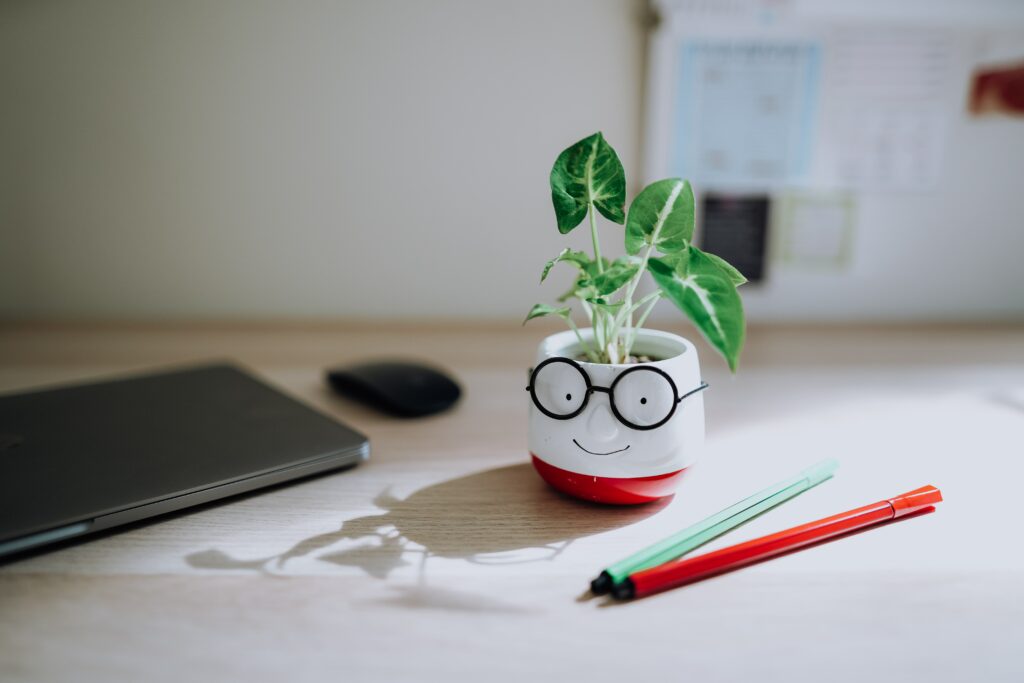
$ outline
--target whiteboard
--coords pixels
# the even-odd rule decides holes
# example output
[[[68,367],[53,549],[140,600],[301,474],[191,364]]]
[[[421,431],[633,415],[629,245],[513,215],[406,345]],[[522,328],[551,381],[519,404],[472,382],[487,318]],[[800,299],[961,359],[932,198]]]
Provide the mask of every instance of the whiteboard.
[[[661,19],[649,39],[643,170],[645,182],[676,175],[690,179],[698,193],[768,194],[772,199],[767,276],[761,285],[744,288],[744,300],[751,320],[836,321],[919,321],[1024,319],[1024,273],[1016,256],[1024,251],[1024,119],[983,120],[967,114],[966,98],[974,68],[1002,59],[1024,58],[1024,2],[809,2],[662,0],[653,4]]]

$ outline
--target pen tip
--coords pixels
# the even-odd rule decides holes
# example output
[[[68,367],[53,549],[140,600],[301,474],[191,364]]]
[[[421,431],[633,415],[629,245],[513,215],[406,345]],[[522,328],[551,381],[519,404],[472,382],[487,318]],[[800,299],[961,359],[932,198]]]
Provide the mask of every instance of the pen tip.
[[[627,600],[633,598],[635,595],[635,588],[632,580],[627,578],[623,581],[613,586],[611,592],[613,597],[618,600]]]
[[[612,577],[606,571],[602,571],[600,575],[591,581],[590,586],[591,592],[595,595],[604,595],[611,591],[614,584]]]

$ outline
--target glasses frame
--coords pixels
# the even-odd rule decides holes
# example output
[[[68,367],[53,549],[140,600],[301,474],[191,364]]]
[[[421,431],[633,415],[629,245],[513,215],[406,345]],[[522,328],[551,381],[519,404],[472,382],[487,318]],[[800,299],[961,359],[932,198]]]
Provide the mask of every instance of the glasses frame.
[[[588,373],[578,362],[566,357],[551,357],[543,361],[530,371],[529,384],[526,388],[530,393],[534,405],[545,415],[553,419],[564,420],[575,418],[585,410],[593,393],[600,392],[608,394],[610,407],[617,420],[628,428],[640,431],[647,431],[661,427],[673,417],[679,405],[684,399],[709,387],[706,382],[701,382],[700,386],[680,396],[676,383],[669,374],[657,367],[641,365],[634,366],[618,374],[609,387],[594,386]],[[667,380],[672,390],[674,399],[672,406],[667,416],[657,423],[648,426],[638,425],[629,421],[622,416],[615,403],[614,396],[615,387],[625,377],[637,371],[657,373]],[[535,379],[541,369],[553,363],[567,363],[576,369],[584,379],[586,386],[585,396],[579,408],[568,414],[553,413],[543,406],[536,394]]]

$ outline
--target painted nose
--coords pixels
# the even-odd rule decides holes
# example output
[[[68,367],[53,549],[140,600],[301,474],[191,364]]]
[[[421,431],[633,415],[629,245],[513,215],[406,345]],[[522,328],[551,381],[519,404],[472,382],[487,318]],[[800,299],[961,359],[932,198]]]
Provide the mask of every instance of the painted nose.
[[[602,401],[593,410],[587,421],[588,436],[601,441],[612,441],[618,434],[618,425],[606,402]]]

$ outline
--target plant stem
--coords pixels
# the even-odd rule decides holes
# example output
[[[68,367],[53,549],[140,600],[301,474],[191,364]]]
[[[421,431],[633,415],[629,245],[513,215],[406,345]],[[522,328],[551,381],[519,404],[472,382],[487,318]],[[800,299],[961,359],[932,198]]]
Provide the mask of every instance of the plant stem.
[[[647,295],[627,309],[625,307],[615,319],[617,324],[626,324],[624,331],[620,333],[623,338],[623,357],[628,357],[636,332],[642,325],[647,316],[645,314],[634,328],[632,324],[632,317],[633,313],[646,305],[651,304],[661,296],[660,290]]]
[[[575,334],[585,354],[592,362],[596,363],[600,362],[599,357],[588,343],[584,340],[577,327],[570,317],[566,317],[565,320]]]
[[[650,305],[651,302],[661,297],[661,292],[658,290],[645,296],[633,305],[631,313],[646,305]],[[638,322],[637,327],[643,324]]]
[[[656,239],[660,230],[660,225],[659,229],[655,232],[651,243],[647,248],[643,257],[640,265],[636,274],[631,280],[628,285],[626,296],[627,307],[631,305],[632,297],[639,283],[639,281],[646,269]]]
[[[603,349],[603,337],[602,322],[600,318],[600,309],[593,307],[581,298],[580,302],[587,316],[594,334],[594,341],[599,349]]]
[[[622,311],[614,318],[611,333],[616,341],[620,334],[620,329],[628,320],[627,331],[627,338],[624,344],[623,357],[628,357],[634,341],[637,330],[642,327],[654,303],[660,295],[660,291],[644,297],[635,307],[632,303],[632,298],[641,278],[645,271],[662,226],[660,224],[652,235],[652,239],[645,252],[637,272],[627,285]],[[635,310],[653,298],[648,308],[637,323],[633,326],[632,317]]]
[[[609,356],[607,346],[611,330],[609,326],[609,317],[600,307],[594,307],[590,316],[591,325],[594,331],[595,339],[602,357]],[[588,208],[588,215],[595,261],[597,265],[597,270],[599,274],[604,272],[603,262],[597,229],[595,210],[592,201]]]
[[[593,327],[593,313],[592,309],[588,303],[584,300],[580,299],[580,303],[586,315],[589,322]]]
[[[646,302],[647,296],[636,307],[632,303],[632,298],[639,283],[640,279],[644,273],[653,247],[653,240],[647,249],[637,272],[627,285],[627,289],[624,299],[624,305],[620,314],[616,317],[614,323],[616,328],[621,327],[628,317],[630,323],[630,327],[641,327],[642,323],[632,326],[632,315],[638,306]]]
[[[612,330],[610,326],[612,316],[605,311],[603,322],[603,335],[604,345],[602,348],[603,353],[608,363],[617,363],[614,345],[616,340],[611,335]]]
[[[593,203],[590,203],[588,212],[589,216],[589,221],[594,252],[595,260],[597,262],[598,272],[602,274],[604,270],[596,224],[595,212]]]
[[[656,304],[662,297],[661,291],[659,290],[646,297],[638,303],[638,307],[643,305],[644,301],[651,300],[647,303],[647,307],[641,315],[635,326],[630,332],[625,353],[628,356],[635,342],[637,331],[642,328],[647,318]]]

